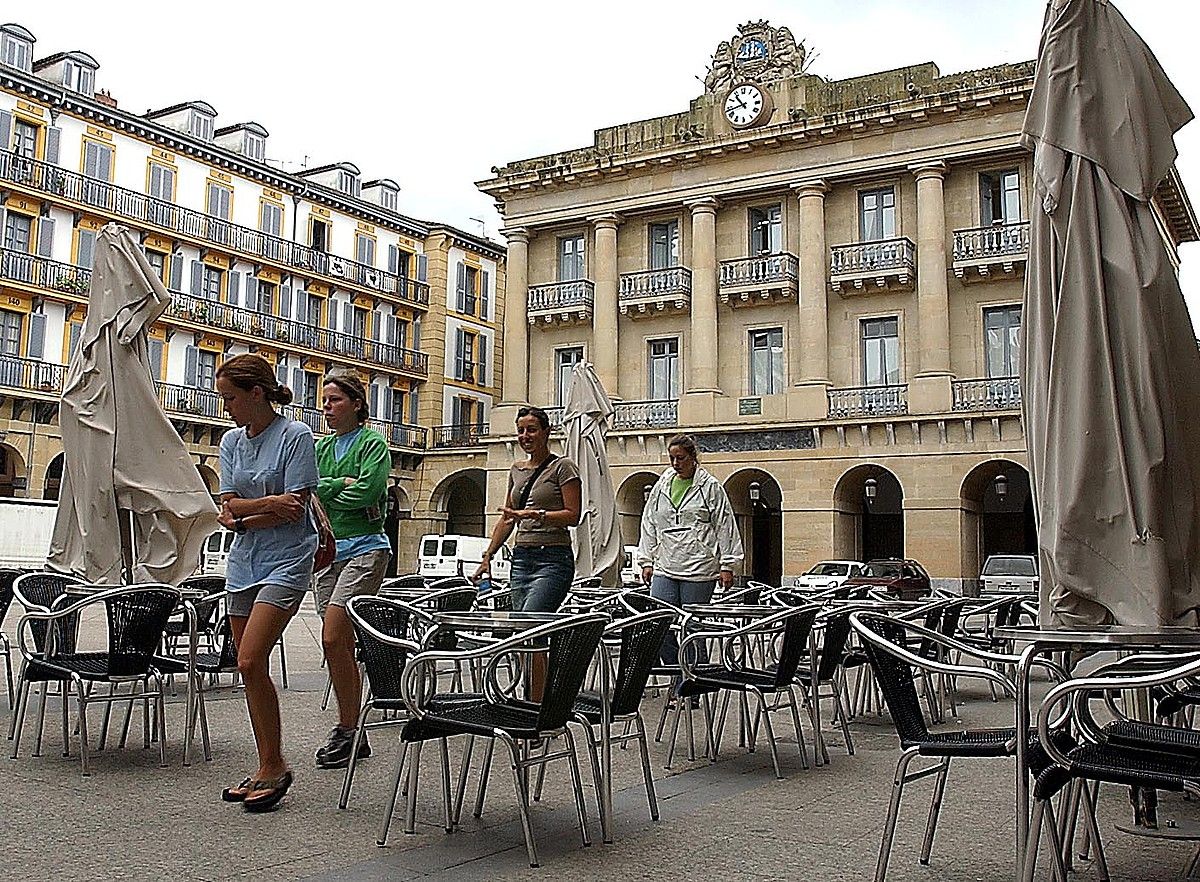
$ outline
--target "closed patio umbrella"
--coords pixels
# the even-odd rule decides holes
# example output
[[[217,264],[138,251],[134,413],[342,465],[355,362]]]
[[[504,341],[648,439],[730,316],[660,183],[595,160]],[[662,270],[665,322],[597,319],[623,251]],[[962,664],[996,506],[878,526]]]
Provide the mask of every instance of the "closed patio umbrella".
[[[1023,129],[1023,143],[1035,151],[1030,252],[1023,309],[1021,382],[1041,560],[1042,624],[1079,627],[1108,622],[1135,625],[1194,622],[1200,592],[1200,354],[1173,266],[1152,208],[1152,196],[1176,160],[1173,134],[1193,116],[1147,46],[1107,0],[1050,0],[1046,16],[1032,94]]]
[[[580,471],[582,486],[581,520],[573,535],[577,579],[595,576],[615,576],[621,550],[615,495],[606,454],[606,437],[615,409],[590,363],[581,362],[573,368],[564,409],[564,426],[567,434],[566,455],[576,463]]]
[[[131,519],[132,549],[125,543],[124,550],[132,555],[132,581],[178,583],[194,572],[204,540],[217,526],[217,509],[184,444],[159,405],[147,355],[147,328],[168,306],[171,298],[129,228],[109,223],[98,236],[87,313],[76,350],[71,354],[60,409],[65,468],[48,564],[50,569],[75,575],[91,583],[118,584],[122,582],[122,534],[119,519]]]

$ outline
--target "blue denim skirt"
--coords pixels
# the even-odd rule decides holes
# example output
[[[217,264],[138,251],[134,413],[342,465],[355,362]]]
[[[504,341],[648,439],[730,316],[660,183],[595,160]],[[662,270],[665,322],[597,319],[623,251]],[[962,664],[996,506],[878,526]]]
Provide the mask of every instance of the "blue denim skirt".
[[[560,546],[517,546],[513,549],[510,579],[510,585],[514,611],[556,612],[566,597],[575,574],[573,549],[570,545]]]

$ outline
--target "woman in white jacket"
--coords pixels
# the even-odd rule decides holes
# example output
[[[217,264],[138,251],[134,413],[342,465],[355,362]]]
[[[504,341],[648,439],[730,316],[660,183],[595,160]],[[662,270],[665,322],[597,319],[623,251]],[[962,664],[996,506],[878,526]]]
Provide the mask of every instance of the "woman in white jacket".
[[[642,515],[638,558],[644,582],[650,584],[652,596],[677,606],[710,602],[718,579],[726,590],[732,585],[735,568],[740,566],[744,553],[732,507],[722,485],[699,465],[695,443],[688,435],[680,435],[670,439],[668,450],[671,467],[664,472],[651,490]],[[662,662],[672,666],[678,662],[678,642],[672,632],[663,643]]]

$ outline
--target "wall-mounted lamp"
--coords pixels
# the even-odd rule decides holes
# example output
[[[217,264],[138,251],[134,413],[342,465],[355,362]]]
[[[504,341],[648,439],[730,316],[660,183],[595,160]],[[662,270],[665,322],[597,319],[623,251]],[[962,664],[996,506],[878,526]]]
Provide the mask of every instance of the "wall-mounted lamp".
[[[1003,473],[996,475],[996,476],[993,482],[996,495],[1000,498],[1004,498],[1007,494],[1008,490],[1008,479]]]
[[[878,482],[873,478],[868,478],[864,483],[864,493],[867,500],[870,501],[876,499],[878,488]]]
[[[643,489],[644,502],[648,502],[649,497],[651,493],[653,485],[649,484],[646,484]]]
[[[752,481],[748,486],[748,495],[752,505],[756,505],[759,503],[761,495],[761,487],[760,483],[756,481]]]

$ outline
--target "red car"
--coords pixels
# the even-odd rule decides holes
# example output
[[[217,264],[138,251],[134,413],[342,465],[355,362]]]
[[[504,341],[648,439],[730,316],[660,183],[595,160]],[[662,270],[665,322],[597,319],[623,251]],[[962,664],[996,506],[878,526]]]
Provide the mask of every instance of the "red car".
[[[843,587],[859,586],[881,589],[901,600],[914,600],[928,596],[931,592],[931,579],[922,566],[914,560],[906,559],[876,559],[865,563],[861,573],[848,579],[843,583]]]

